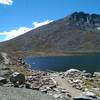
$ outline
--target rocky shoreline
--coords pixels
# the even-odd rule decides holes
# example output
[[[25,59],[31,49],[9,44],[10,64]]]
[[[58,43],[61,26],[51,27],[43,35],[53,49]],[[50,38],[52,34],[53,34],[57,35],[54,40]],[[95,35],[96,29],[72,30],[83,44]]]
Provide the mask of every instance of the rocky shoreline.
[[[21,90],[22,91],[23,89],[29,91],[29,90],[32,92],[37,91],[40,93],[42,93],[49,97],[50,95],[50,98],[48,99],[44,98],[47,100],[53,100],[59,99],[64,100],[100,100],[100,72],[98,72],[90,73],[85,71],[81,71],[77,69],[70,69],[64,72],[47,72],[30,69],[32,68],[24,62],[20,57],[16,59],[12,60],[12,59],[8,57],[6,53],[1,53],[0,58],[0,89],[3,88],[12,89],[13,87],[13,90],[17,88]],[[38,97],[39,98],[35,100],[42,100],[40,96],[40,98]],[[16,100],[14,99],[3,99],[6,100]],[[33,99],[28,99],[31,100]],[[22,98],[21,100],[23,100]],[[52,96],[52,99],[51,98]]]

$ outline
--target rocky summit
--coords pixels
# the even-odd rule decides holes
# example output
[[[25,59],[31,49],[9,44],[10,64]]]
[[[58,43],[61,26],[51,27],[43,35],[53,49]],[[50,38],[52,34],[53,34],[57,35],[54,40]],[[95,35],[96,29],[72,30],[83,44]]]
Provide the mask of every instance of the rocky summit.
[[[25,34],[10,40],[5,42],[0,43],[0,51],[5,51],[10,52],[15,51],[20,51],[30,52],[34,54],[36,54],[36,52],[45,53],[43,54],[50,52],[48,53],[52,52],[53,54],[64,53],[73,53],[82,52],[80,53],[87,52],[99,52],[100,50],[100,15],[96,14],[90,14],[82,12],[76,12],[72,14],[71,14],[68,16],[58,20],[54,21],[51,23],[40,27],[36,29],[30,31]]]

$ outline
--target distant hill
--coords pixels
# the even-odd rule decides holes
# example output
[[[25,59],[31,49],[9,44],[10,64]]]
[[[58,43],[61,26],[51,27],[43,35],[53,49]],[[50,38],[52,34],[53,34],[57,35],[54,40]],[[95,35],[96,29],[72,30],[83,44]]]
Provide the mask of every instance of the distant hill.
[[[89,14],[82,12],[76,12],[66,17],[53,22],[47,25],[45,25],[36,29],[30,31],[26,33],[25,34],[10,40],[5,42],[1,42],[0,45],[0,51],[31,51],[38,52],[36,51],[47,52],[51,51],[54,52],[93,52],[100,51],[100,15],[96,14]]]

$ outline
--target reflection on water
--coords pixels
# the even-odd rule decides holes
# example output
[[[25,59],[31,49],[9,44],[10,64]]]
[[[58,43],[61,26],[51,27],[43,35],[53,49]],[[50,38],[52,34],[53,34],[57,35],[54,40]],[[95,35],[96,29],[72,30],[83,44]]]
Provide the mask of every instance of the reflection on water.
[[[71,68],[76,68],[80,70],[86,70],[90,72],[99,71],[100,71],[100,53],[99,55],[97,54],[93,55],[89,55],[75,56],[58,56],[42,57],[29,57],[25,58],[25,61],[29,64],[31,64],[34,69],[45,70],[49,70],[60,71],[64,71]]]

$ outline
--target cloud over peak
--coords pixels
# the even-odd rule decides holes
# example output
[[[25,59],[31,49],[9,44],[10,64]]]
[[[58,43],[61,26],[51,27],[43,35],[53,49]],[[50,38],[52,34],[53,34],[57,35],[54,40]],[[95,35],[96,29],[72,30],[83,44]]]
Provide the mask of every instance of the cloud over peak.
[[[0,0],[0,4],[8,5],[12,5],[13,1],[14,0]]]
[[[33,22],[33,24],[34,28],[38,28],[38,27],[51,23],[49,22],[53,22],[53,20],[45,20],[47,21],[39,22]]]
[[[32,26],[33,25],[34,26],[30,28],[28,27],[20,27],[17,29],[13,29],[9,31],[0,32],[0,36],[3,36],[1,35],[5,36],[5,40],[1,40],[4,41],[9,40],[16,37],[21,35],[31,30],[39,27],[44,25],[48,24],[54,20],[45,20],[47,21],[39,22],[33,22]]]

